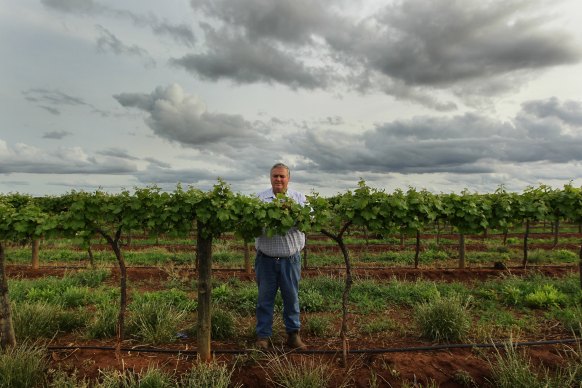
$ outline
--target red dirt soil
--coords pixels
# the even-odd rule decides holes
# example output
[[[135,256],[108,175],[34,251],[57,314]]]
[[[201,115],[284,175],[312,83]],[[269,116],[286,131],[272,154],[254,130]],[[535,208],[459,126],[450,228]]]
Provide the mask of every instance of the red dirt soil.
[[[490,368],[483,355],[492,354],[492,350],[451,349],[436,351],[392,352],[369,354],[349,354],[348,359],[348,368],[343,368],[341,354],[317,354],[287,353],[287,358],[294,360],[316,358],[317,362],[328,364],[332,369],[330,387],[338,386],[347,379],[352,387],[370,387],[375,380],[378,387],[400,387],[405,380],[409,383],[416,382],[425,385],[432,380],[442,387],[464,387],[461,376],[470,376],[477,386],[492,386],[487,380],[490,376]],[[147,370],[149,366],[158,367],[181,374],[188,370],[196,359],[194,355],[184,355],[130,351],[122,351],[117,359],[113,350],[72,349],[51,351],[51,367],[71,371],[78,370],[78,375],[93,378],[99,377],[99,371],[114,368],[139,372]],[[546,275],[560,277],[578,270],[575,265],[563,266],[541,266],[527,269],[515,268],[500,270],[489,268],[445,269],[386,268],[382,269],[364,268],[353,269],[353,276],[383,279],[425,279],[439,281],[477,282],[511,273],[517,275],[535,271]],[[229,343],[214,341],[215,359],[235,366],[232,381],[247,387],[273,387],[267,376],[268,357],[257,357],[219,353],[221,351],[243,351],[245,347],[251,348],[252,344]],[[350,349],[381,349],[433,345],[412,337],[405,337],[387,341],[377,341],[372,338],[350,338]],[[560,352],[565,349],[563,345],[544,345],[524,348],[535,362],[543,362],[547,367],[554,368],[563,362]],[[34,278],[50,276],[62,276],[70,268],[44,267],[34,270],[27,266],[8,265],[5,272],[9,278]],[[168,278],[168,273],[159,268],[129,267],[128,272],[128,281],[162,281]],[[88,341],[69,335],[55,340],[49,346],[85,346],[114,347],[114,341]],[[342,350],[339,340],[326,340],[318,338],[305,338],[310,349]],[[239,278],[245,280],[253,280],[253,274],[248,274],[241,270],[214,270],[213,277],[218,279]],[[196,338],[187,338],[162,348],[189,351],[196,350]],[[344,269],[305,269],[301,275],[307,277],[328,274],[344,277]],[[182,275],[195,278],[197,272],[183,268]],[[113,281],[118,278],[118,269],[112,268]],[[123,344],[124,349],[137,345],[129,341]],[[283,350],[283,343],[276,343],[276,349]]]

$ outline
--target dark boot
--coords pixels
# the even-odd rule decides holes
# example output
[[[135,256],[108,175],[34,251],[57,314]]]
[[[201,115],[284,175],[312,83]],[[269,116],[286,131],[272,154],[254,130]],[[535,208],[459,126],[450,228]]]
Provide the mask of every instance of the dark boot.
[[[257,338],[255,345],[258,350],[267,350],[269,347],[269,338]]]
[[[288,333],[287,344],[290,347],[294,349],[298,349],[302,350],[307,348],[306,344],[301,340],[299,333],[297,331]]]

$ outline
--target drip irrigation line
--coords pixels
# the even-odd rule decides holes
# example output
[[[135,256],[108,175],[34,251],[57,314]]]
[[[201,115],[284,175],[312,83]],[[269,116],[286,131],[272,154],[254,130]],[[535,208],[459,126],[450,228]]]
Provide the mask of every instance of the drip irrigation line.
[[[434,351],[454,349],[487,348],[504,348],[508,343],[481,343],[479,344],[449,344],[426,346],[385,348],[367,349],[352,349],[348,350],[348,354],[374,354],[393,353]],[[134,347],[129,348],[121,348],[120,350],[126,352],[152,353],[173,354],[194,355],[198,354],[198,350],[163,349]],[[512,346],[536,346],[579,343],[582,340],[578,338],[539,341],[528,341],[511,343]],[[116,347],[104,346],[47,346],[48,351],[78,350],[103,350],[114,351]],[[344,351],[341,349],[306,349],[304,350],[293,350],[292,353],[309,354],[339,354]],[[257,350],[253,349],[216,349],[211,353],[220,354],[239,354],[250,353]]]

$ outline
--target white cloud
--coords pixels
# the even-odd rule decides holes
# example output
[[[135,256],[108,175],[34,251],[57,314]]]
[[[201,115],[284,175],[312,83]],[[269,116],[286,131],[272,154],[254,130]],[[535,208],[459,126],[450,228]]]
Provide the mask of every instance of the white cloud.
[[[200,149],[214,150],[218,148],[229,147],[243,147],[250,144],[264,143],[260,135],[252,125],[241,116],[208,112],[205,105],[195,96],[186,94],[179,85],[175,84],[166,87],[157,87],[151,94],[125,93],[113,96],[119,103],[126,107],[134,107],[146,111],[149,115],[146,122],[155,133],[162,138],[177,142],[184,146]]]
[[[5,174],[21,173],[42,174],[125,174],[137,172],[137,169],[135,165],[117,158],[89,156],[81,147],[59,147],[52,151],[48,151],[23,143],[18,143],[13,146],[9,146],[4,140],[0,140],[0,173]]]

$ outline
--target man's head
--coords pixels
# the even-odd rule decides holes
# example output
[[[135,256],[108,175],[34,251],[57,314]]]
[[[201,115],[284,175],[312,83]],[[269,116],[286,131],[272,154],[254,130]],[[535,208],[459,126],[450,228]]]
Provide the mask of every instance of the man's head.
[[[287,188],[290,178],[290,173],[289,169],[285,164],[281,163],[277,163],[271,168],[270,173],[270,178],[273,191],[274,194],[283,193],[287,192]]]

